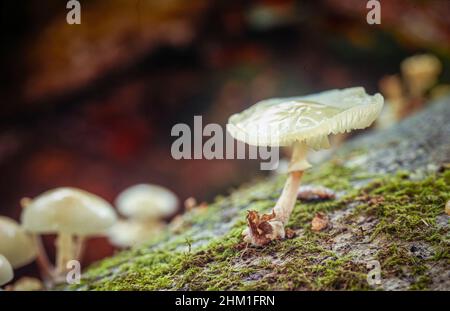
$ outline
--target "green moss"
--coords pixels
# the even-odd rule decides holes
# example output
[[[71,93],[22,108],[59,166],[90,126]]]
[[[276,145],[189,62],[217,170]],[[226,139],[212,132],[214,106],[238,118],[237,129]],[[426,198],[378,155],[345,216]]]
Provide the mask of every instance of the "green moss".
[[[298,202],[288,226],[292,229],[298,229],[300,233],[296,238],[275,242],[263,248],[246,247],[242,242],[241,233],[245,226],[246,210],[268,211],[273,206],[281,191],[285,177],[275,177],[257,184],[244,186],[227,197],[220,197],[205,210],[195,210],[183,216],[184,226],[179,234],[167,232],[156,240],[143,247],[123,252],[111,258],[106,259],[89,268],[83,276],[81,285],[72,285],[68,289],[113,290],[159,290],[163,289],[180,290],[293,290],[298,289],[331,290],[337,289],[356,290],[370,289],[366,281],[367,269],[363,262],[354,260],[350,254],[339,254],[330,250],[330,239],[339,232],[329,231],[315,233],[310,231],[310,221],[318,211],[328,213],[341,209],[355,208],[353,213],[343,219],[343,225],[356,228],[357,217],[372,217],[376,220],[373,228],[366,233],[373,239],[381,239],[385,246],[375,255],[381,263],[383,278],[396,277],[411,278],[411,289],[425,289],[431,284],[427,272],[430,263],[449,259],[446,237],[448,228],[436,225],[436,217],[443,213],[444,202],[450,197],[450,170],[418,181],[411,180],[408,174],[402,173],[395,176],[373,176],[345,167],[338,162],[330,162],[305,174],[304,183],[324,185],[338,192],[337,200],[304,204]],[[411,241],[420,241],[431,244],[435,253],[428,259],[417,258],[408,251],[404,244]],[[358,189],[354,184],[369,179],[373,181]]]
[[[362,193],[368,196],[368,198],[376,198],[372,202],[361,204],[354,215],[358,215],[362,214],[375,216],[380,220],[372,234],[372,239],[380,234],[384,234],[394,238],[398,237],[405,241],[423,240],[436,245],[443,243],[445,233],[449,230],[446,227],[438,228],[436,222],[436,217],[444,213],[444,208],[445,204],[450,198],[450,171],[446,171],[440,175],[433,175],[419,181],[410,180],[407,173],[403,172],[393,177],[386,177],[375,180],[364,189],[362,189]]]

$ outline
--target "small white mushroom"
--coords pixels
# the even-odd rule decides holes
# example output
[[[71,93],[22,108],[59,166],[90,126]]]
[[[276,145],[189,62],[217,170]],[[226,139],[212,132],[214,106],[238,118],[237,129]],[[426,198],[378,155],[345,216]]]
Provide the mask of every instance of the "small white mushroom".
[[[16,221],[8,217],[0,216],[0,253],[8,259],[13,268],[19,268],[33,261],[36,257],[36,245],[34,244],[32,239]]]
[[[164,226],[162,222],[142,222],[131,220],[120,220],[109,229],[108,236],[111,244],[120,248],[125,248],[141,244],[149,240],[153,236],[154,236],[160,232]]]
[[[119,212],[128,218],[136,219],[141,221],[146,220],[160,219],[171,215],[176,212],[178,205],[178,198],[174,193],[164,187],[148,184],[140,184],[129,187],[120,193],[115,202]]]
[[[380,89],[385,98],[385,102],[387,103],[384,107],[379,118],[376,123],[378,128],[387,128],[391,126],[406,116],[410,112],[408,108],[407,102],[405,96],[401,79],[399,75],[390,75],[382,78],[379,83]]]
[[[412,97],[422,97],[428,89],[436,83],[439,75],[442,70],[442,65],[440,61],[436,56],[429,54],[423,54],[410,57],[404,60],[401,64],[401,70],[404,77],[409,92]]]
[[[4,256],[0,254],[0,286],[1,286],[9,282],[13,279],[14,275],[12,266],[11,265],[8,260]]]
[[[250,212],[247,218],[249,227],[244,231],[245,240],[256,245],[264,245],[275,239],[280,239],[285,237],[284,227],[287,223],[295,205],[297,192],[303,172],[311,167],[306,158],[308,147],[315,149],[329,148],[328,135],[349,132],[354,129],[362,129],[368,127],[379,115],[383,106],[383,98],[381,94],[367,95],[363,87],[356,87],[342,90],[333,90],[307,96],[264,100],[242,112],[231,116],[227,128],[230,134],[236,139],[254,146],[293,146],[293,151],[288,170],[289,175],[281,195],[271,214],[259,216],[256,212]]]
[[[162,219],[166,217],[170,216],[176,212],[179,202],[175,194],[169,190],[160,186],[149,184],[138,184],[128,188],[118,195],[116,201],[116,205],[119,212],[128,219],[118,222],[109,230],[108,234],[111,244],[123,248],[140,244],[150,239],[162,230],[164,226]]]
[[[117,216],[112,206],[102,198],[85,191],[74,188],[56,188],[40,195],[26,204],[23,209],[21,217],[23,227],[28,231],[37,234],[57,234],[56,247],[57,251],[56,262],[56,275],[60,275],[65,272],[67,262],[74,259],[79,261],[81,254],[82,244],[85,237],[105,234],[108,229],[116,222]],[[74,242],[74,237],[78,238]]]

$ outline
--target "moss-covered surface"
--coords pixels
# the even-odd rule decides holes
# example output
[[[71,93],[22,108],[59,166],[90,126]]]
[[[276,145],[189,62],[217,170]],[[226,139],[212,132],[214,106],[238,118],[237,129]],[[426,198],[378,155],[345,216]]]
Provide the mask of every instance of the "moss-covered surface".
[[[435,174],[418,181],[411,180],[406,172],[392,176],[372,176],[372,181],[358,189],[353,186],[356,182],[367,178],[336,162],[330,162],[319,169],[310,171],[305,177],[305,183],[325,185],[337,191],[337,199],[323,202],[309,203],[298,202],[288,227],[296,231],[297,237],[275,242],[264,248],[253,248],[242,243],[241,233],[245,225],[245,212],[249,209],[265,211],[272,207],[283,184],[283,177],[274,178],[233,192],[231,196],[219,199],[205,209],[198,209],[184,215],[184,226],[179,233],[167,232],[148,246],[123,252],[92,267],[84,274],[81,284],[69,289],[108,290],[159,290],[163,289],[202,290],[226,290],[305,289],[322,290],[345,289],[371,289],[366,280],[368,270],[366,266],[369,260],[376,259],[381,263],[383,283],[389,288],[389,280],[396,280],[410,289],[423,289],[432,287],[431,268],[438,266],[448,267],[450,257],[448,250],[448,226],[439,226],[436,219],[444,214],[444,204],[450,197],[450,170]],[[330,216],[331,225],[329,229],[319,233],[310,230],[310,222],[316,212],[324,212]],[[414,243],[427,248],[428,256],[417,255],[414,251]],[[346,235],[351,245],[363,245],[359,248],[346,248]]]
[[[450,290],[449,218],[444,211],[445,202],[450,199],[450,172],[448,163],[450,159],[450,106],[447,99],[390,130],[369,135],[340,148],[339,153],[330,160],[306,172],[302,184],[326,186],[337,193],[335,200],[308,203],[298,201],[288,225],[297,234],[292,238],[274,242],[263,248],[254,248],[243,243],[241,233],[245,226],[245,217],[248,210],[267,212],[272,208],[281,191],[286,176],[281,175],[242,186],[225,197],[220,197],[206,208],[197,208],[185,214],[163,234],[144,246],[117,254],[88,268],[83,275],[81,284],[68,286],[69,290],[185,290],[302,290],[431,289]],[[381,284],[372,287],[367,283],[368,263],[376,259],[381,265]],[[311,230],[311,221],[317,212],[325,213],[330,221],[328,228],[318,233]]]

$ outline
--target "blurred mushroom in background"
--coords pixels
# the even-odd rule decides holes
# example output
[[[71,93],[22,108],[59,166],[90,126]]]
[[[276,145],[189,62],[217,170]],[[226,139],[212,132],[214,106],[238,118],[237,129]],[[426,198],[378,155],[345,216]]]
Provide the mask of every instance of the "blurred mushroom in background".
[[[31,263],[35,259],[37,254],[36,247],[32,239],[16,221],[8,217],[0,216],[0,253],[7,258],[13,268],[16,269]]]
[[[381,93],[385,96],[386,101],[386,105],[384,107],[379,119],[377,120],[376,124],[378,128],[386,128],[394,124],[398,121],[402,119],[407,112],[406,105],[406,101],[401,79],[399,75],[389,75],[385,76],[380,80],[379,85]]]
[[[430,88],[435,85],[442,70],[442,65],[436,56],[429,54],[422,54],[406,58],[401,64],[401,69],[408,94],[411,98],[415,98],[422,99]]]
[[[115,203],[120,214],[127,218],[126,220],[121,220],[110,228],[108,235],[111,243],[115,246],[121,248],[126,248],[146,242],[160,233],[166,226],[163,219],[173,215],[177,210],[179,202],[177,196],[171,191],[161,186],[149,184],[139,184],[130,187],[121,192],[117,198]]]
[[[7,286],[5,290],[12,291],[39,291],[44,289],[44,286],[40,280],[36,278],[30,277],[23,277],[18,280],[12,284]]]
[[[0,253],[0,286],[1,286],[9,282],[13,279],[14,275],[12,267],[8,260],[2,255]]]
[[[431,54],[412,55],[401,62],[401,78],[399,74],[384,76],[379,82],[379,87],[387,102],[380,118],[377,122],[378,128],[386,128],[394,124],[404,118],[422,109],[424,104],[431,98],[439,97],[450,92],[445,86],[436,85],[438,81],[438,77],[442,70],[442,65],[439,59],[435,56]]]
[[[26,230],[35,234],[37,240],[40,241],[38,234],[57,234],[56,247],[56,267],[43,267],[50,272],[46,281],[59,282],[65,275],[67,263],[72,260],[78,260],[82,257],[84,241],[88,236],[103,235],[109,227],[116,222],[116,214],[112,206],[107,202],[98,196],[82,190],[74,188],[57,188],[46,192],[33,199],[22,200],[23,210],[21,217],[22,225]],[[43,247],[38,247],[39,257],[44,258],[45,265],[50,265]]]

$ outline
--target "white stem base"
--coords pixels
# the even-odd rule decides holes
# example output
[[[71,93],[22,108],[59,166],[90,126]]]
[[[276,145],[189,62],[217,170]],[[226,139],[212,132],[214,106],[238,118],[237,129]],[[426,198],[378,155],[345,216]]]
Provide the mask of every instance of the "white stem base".
[[[299,189],[300,183],[303,173],[303,171],[297,171],[289,174],[289,176],[286,182],[282,193],[273,210],[275,214],[275,218],[281,221],[285,226],[288,221],[296,202],[298,189]]]
[[[285,236],[285,226],[288,222],[296,202],[297,198],[297,194],[304,169],[309,168],[309,165],[306,160],[306,146],[298,143],[294,145],[294,150],[290,165],[290,171],[281,195],[273,209],[271,214],[265,214],[261,216],[256,212],[251,211],[247,217],[248,228],[245,229],[243,233],[245,242],[260,246],[270,243],[273,240],[283,239]]]

